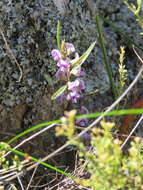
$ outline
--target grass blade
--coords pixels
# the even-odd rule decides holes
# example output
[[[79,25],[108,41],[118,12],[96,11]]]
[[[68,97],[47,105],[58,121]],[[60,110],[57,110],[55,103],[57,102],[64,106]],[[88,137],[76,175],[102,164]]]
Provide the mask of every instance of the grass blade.
[[[67,88],[67,84],[63,86],[52,95],[51,99],[54,100],[60,96]]]
[[[60,36],[61,28],[60,30],[61,26],[60,28],[60,22],[58,20],[57,31],[57,35],[56,36],[58,47],[59,51],[61,49],[61,45]]]
[[[99,36],[99,41],[102,53],[103,53],[105,65],[105,68],[107,72],[109,78],[111,89],[112,87],[112,91],[114,98],[115,99],[116,99],[118,95],[118,92],[116,86],[115,87],[113,76],[111,67],[109,63],[109,61],[105,47],[104,42],[103,36],[102,33],[102,29],[100,23],[99,16],[97,13],[96,18],[96,20],[97,28]]]
[[[10,148],[9,147],[9,151],[10,151],[16,154],[25,158],[29,157],[27,158],[42,165],[47,167],[48,168],[49,168],[58,172],[59,173],[60,173],[65,176],[68,177],[73,178],[71,179],[75,179],[75,177],[68,173],[67,173],[60,169],[53,166],[38,159],[29,155],[27,155],[27,154],[17,150]],[[3,149],[5,145],[6,144],[0,143],[0,149]]]
[[[43,127],[45,127],[52,124],[61,123],[61,120],[55,120],[53,121],[45,122],[32,127],[19,134],[8,141],[7,144],[10,144],[14,142],[21,137],[22,137],[27,134],[31,132],[39,129]],[[143,114],[143,109],[127,109],[125,110],[116,110],[106,113],[105,116],[113,116],[122,115],[137,114]],[[104,114],[101,112],[95,112],[97,113],[83,114],[85,115],[76,116],[76,119],[91,118],[95,118],[100,116]]]

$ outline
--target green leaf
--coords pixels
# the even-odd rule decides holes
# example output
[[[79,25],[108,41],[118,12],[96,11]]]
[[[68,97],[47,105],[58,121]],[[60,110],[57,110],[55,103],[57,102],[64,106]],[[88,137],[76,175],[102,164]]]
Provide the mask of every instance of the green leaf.
[[[57,91],[52,95],[51,99],[54,100],[58,97],[67,89],[67,85],[62,86],[58,91]]]
[[[137,0],[137,6],[138,4],[137,12],[137,16],[141,10],[142,2],[142,0]]]
[[[130,5],[128,2],[128,0],[124,0],[124,2],[130,10],[131,11],[136,15],[136,9],[135,5],[131,3]]]
[[[96,42],[93,42],[84,54],[80,57],[79,58],[78,60],[77,60],[73,63],[72,64],[73,67],[79,66],[83,64],[83,63],[87,58],[93,49],[95,45]]]
[[[61,29],[60,31],[61,26],[60,28],[60,22],[58,20],[57,31],[56,37],[57,41],[59,51],[61,46],[59,45],[61,44],[60,39],[60,33]]]
[[[124,2],[133,13],[138,17],[141,10],[142,2],[142,0],[137,0],[137,7],[133,4],[132,3],[130,4],[129,5],[128,0],[124,0]]]

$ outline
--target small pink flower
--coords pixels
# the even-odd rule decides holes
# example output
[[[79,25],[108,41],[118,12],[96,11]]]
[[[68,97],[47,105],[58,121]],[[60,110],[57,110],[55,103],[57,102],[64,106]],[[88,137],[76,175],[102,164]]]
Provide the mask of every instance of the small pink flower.
[[[80,126],[84,127],[88,125],[88,121],[90,121],[86,118],[82,118],[84,119],[80,119],[76,120],[76,124]],[[88,109],[84,106],[82,106],[80,110],[81,112],[81,114],[88,114],[89,113]]]
[[[80,94],[79,94],[75,91],[71,92],[67,95],[67,100],[71,100],[73,103],[77,103],[77,100],[81,97]]]
[[[61,60],[62,57],[60,51],[56,49],[53,49],[51,53],[52,56],[55,61],[57,61]]]
[[[67,74],[69,72],[70,64],[68,61],[69,60],[62,60],[62,59],[58,61],[57,65],[59,68],[56,74],[56,77],[62,80],[66,80]]]
[[[62,103],[63,101],[64,103],[65,95],[64,93],[60,95],[57,99],[58,101]]]
[[[58,61],[57,66],[61,68],[61,67],[68,68],[70,67],[70,65],[68,61],[69,60],[62,60],[62,59]]]
[[[77,79],[73,82],[68,82],[68,90],[75,91],[80,91],[85,89],[84,81],[80,79]]]
[[[56,73],[56,77],[61,80],[66,80],[67,76],[67,72],[68,72],[66,68],[62,67],[61,69],[60,67]]]
[[[74,52],[75,52],[75,48],[73,44],[71,43],[65,43],[66,51],[67,49],[67,54],[69,55]]]
[[[78,77],[81,77],[85,75],[85,72],[83,71],[81,71],[81,66],[77,66],[73,68],[70,73]]]

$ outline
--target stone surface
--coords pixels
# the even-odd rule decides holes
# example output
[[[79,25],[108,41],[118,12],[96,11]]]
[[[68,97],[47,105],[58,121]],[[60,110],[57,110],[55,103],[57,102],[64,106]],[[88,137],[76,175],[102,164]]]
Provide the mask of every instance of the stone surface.
[[[22,124],[24,116],[28,108],[26,104],[18,104],[20,105],[15,105],[17,106],[10,108],[12,109],[8,109],[4,106],[0,105],[0,130],[2,131],[9,132],[13,132],[13,133],[22,128]]]
[[[70,42],[74,43],[80,55],[86,50],[93,41],[97,41],[97,32],[95,20],[92,8],[96,9],[96,12],[100,12],[104,16],[112,21],[114,25],[119,27],[138,44],[142,47],[142,37],[138,34],[141,30],[135,21],[135,17],[133,15],[123,3],[121,0],[117,2],[110,0],[106,1],[95,1],[91,0],[87,2],[86,0],[69,1],[68,6],[69,12],[61,16],[56,7],[53,1],[42,0],[44,1],[37,0],[31,1],[19,1],[15,2],[2,0],[0,3],[0,11],[1,27],[13,53],[20,64],[23,71],[23,77],[20,83],[16,82],[20,75],[19,69],[14,61],[7,54],[2,36],[0,36],[0,65],[1,63],[0,72],[0,84],[1,88],[0,97],[0,101],[3,105],[10,106],[24,102],[29,103],[33,103],[33,100],[41,96],[41,88],[45,85],[49,85],[50,81],[52,81],[52,85],[56,82],[55,79],[56,66],[50,55],[51,50],[56,47],[56,32],[57,20],[60,20],[62,29],[61,36]],[[109,90],[109,82],[107,74],[104,68],[104,60],[100,49],[97,42],[96,47],[88,59],[83,66],[87,74],[84,80],[89,79],[87,83],[87,90],[92,90],[99,89],[99,93],[104,94]],[[111,58],[117,56],[117,50],[119,50],[119,45],[123,45],[128,46],[124,39],[120,39],[118,34],[107,25],[104,25],[104,32],[106,40],[106,46],[115,74],[117,70],[117,64],[116,60]]]

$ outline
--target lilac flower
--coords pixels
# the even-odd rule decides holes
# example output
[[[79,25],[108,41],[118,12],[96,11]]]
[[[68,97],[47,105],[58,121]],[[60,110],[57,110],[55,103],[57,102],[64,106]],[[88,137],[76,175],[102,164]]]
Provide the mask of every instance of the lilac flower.
[[[62,103],[63,102],[64,102],[65,97],[65,93],[61,94],[57,99],[58,101]]]
[[[82,96],[80,94],[81,90],[85,89],[85,86],[83,80],[79,79],[77,79],[73,82],[68,82],[68,90],[70,91],[68,95],[67,96],[67,100],[71,100],[72,102],[77,103],[77,100]]]
[[[74,52],[75,52],[75,48],[73,44],[71,43],[65,43],[65,46],[67,51],[67,55],[69,55]]]
[[[62,71],[62,68],[68,69],[70,66],[69,62],[67,61],[69,60],[62,60],[62,59],[58,61],[57,66],[61,68]]]
[[[88,125],[89,120],[86,118],[82,118],[84,119],[80,119],[76,120],[76,125],[78,125],[82,127],[84,127]],[[84,106],[82,106],[81,109],[81,114],[88,114],[89,113],[88,109]]]
[[[72,101],[73,103],[77,103],[78,99],[82,97],[81,95],[81,91],[85,89],[85,86],[84,81],[78,78],[75,81],[71,82],[70,81],[71,74],[72,74],[77,77],[82,76],[85,74],[81,69],[82,61],[80,64],[79,61],[79,55],[76,51],[75,56],[75,58],[74,59],[70,59],[69,55],[75,52],[75,48],[73,44],[71,43],[65,43],[63,40],[61,47],[61,52],[57,49],[53,49],[51,53],[54,60],[57,61],[58,70],[56,73],[56,77],[67,82],[68,88],[66,95],[64,93],[64,97],[66,97],[66,99]],[[82,126],[86,125],[85,120],[81,120],[83,121],[80,121]],[[61,98],[61,101],[63,101],[63,98]],[[78,60],[78,64],[76,64],[77,62]]]
[[[85,133],[80,137],[84,140],[89,141],[91,140],[91,136],[87,133]]]
[[[81,96],[78,92],[74,91],[71,91],[67,96],[67,100],[71,100],[73,103],[77,103],[77,101]]]
[[[67,72],[68,72],[67,68],[61,67],[61,69],[60,67],[56,73],[56,76],[57,78],[62,80],[66,80],[67,76]]]
[[[70,64],[67,58],[67,60],[62,60],[62,59],[58,61],[57,65],[59,68],[56,74],[56,77],[62,80],[66,80],[67,74],[69,72]]]
[[[53,49],[51,53],[52,56],[55,61],[57,61],[61,60],[62,57],[60,51],[56,49]]]
[[[78,77],[81,77],[85,75],[85,72],[81,71],[81,66],[77,66],[73,68],[70,73]]]
[[[85,89],[85,85],[83,80],[79,79],[75,79],[79,82],[79,86],[78,86],[80,90],[84,90]]]
[[[80,91],[85,89],[84,81],[78,78],[79,79],[77,79],[73,82],[68,82],[68,90],[75,91]]]
[[[86,127],[88,123],[88,119],[84,118],[86,119],[78,119],[76,122],[77,125],[82,127]]]

